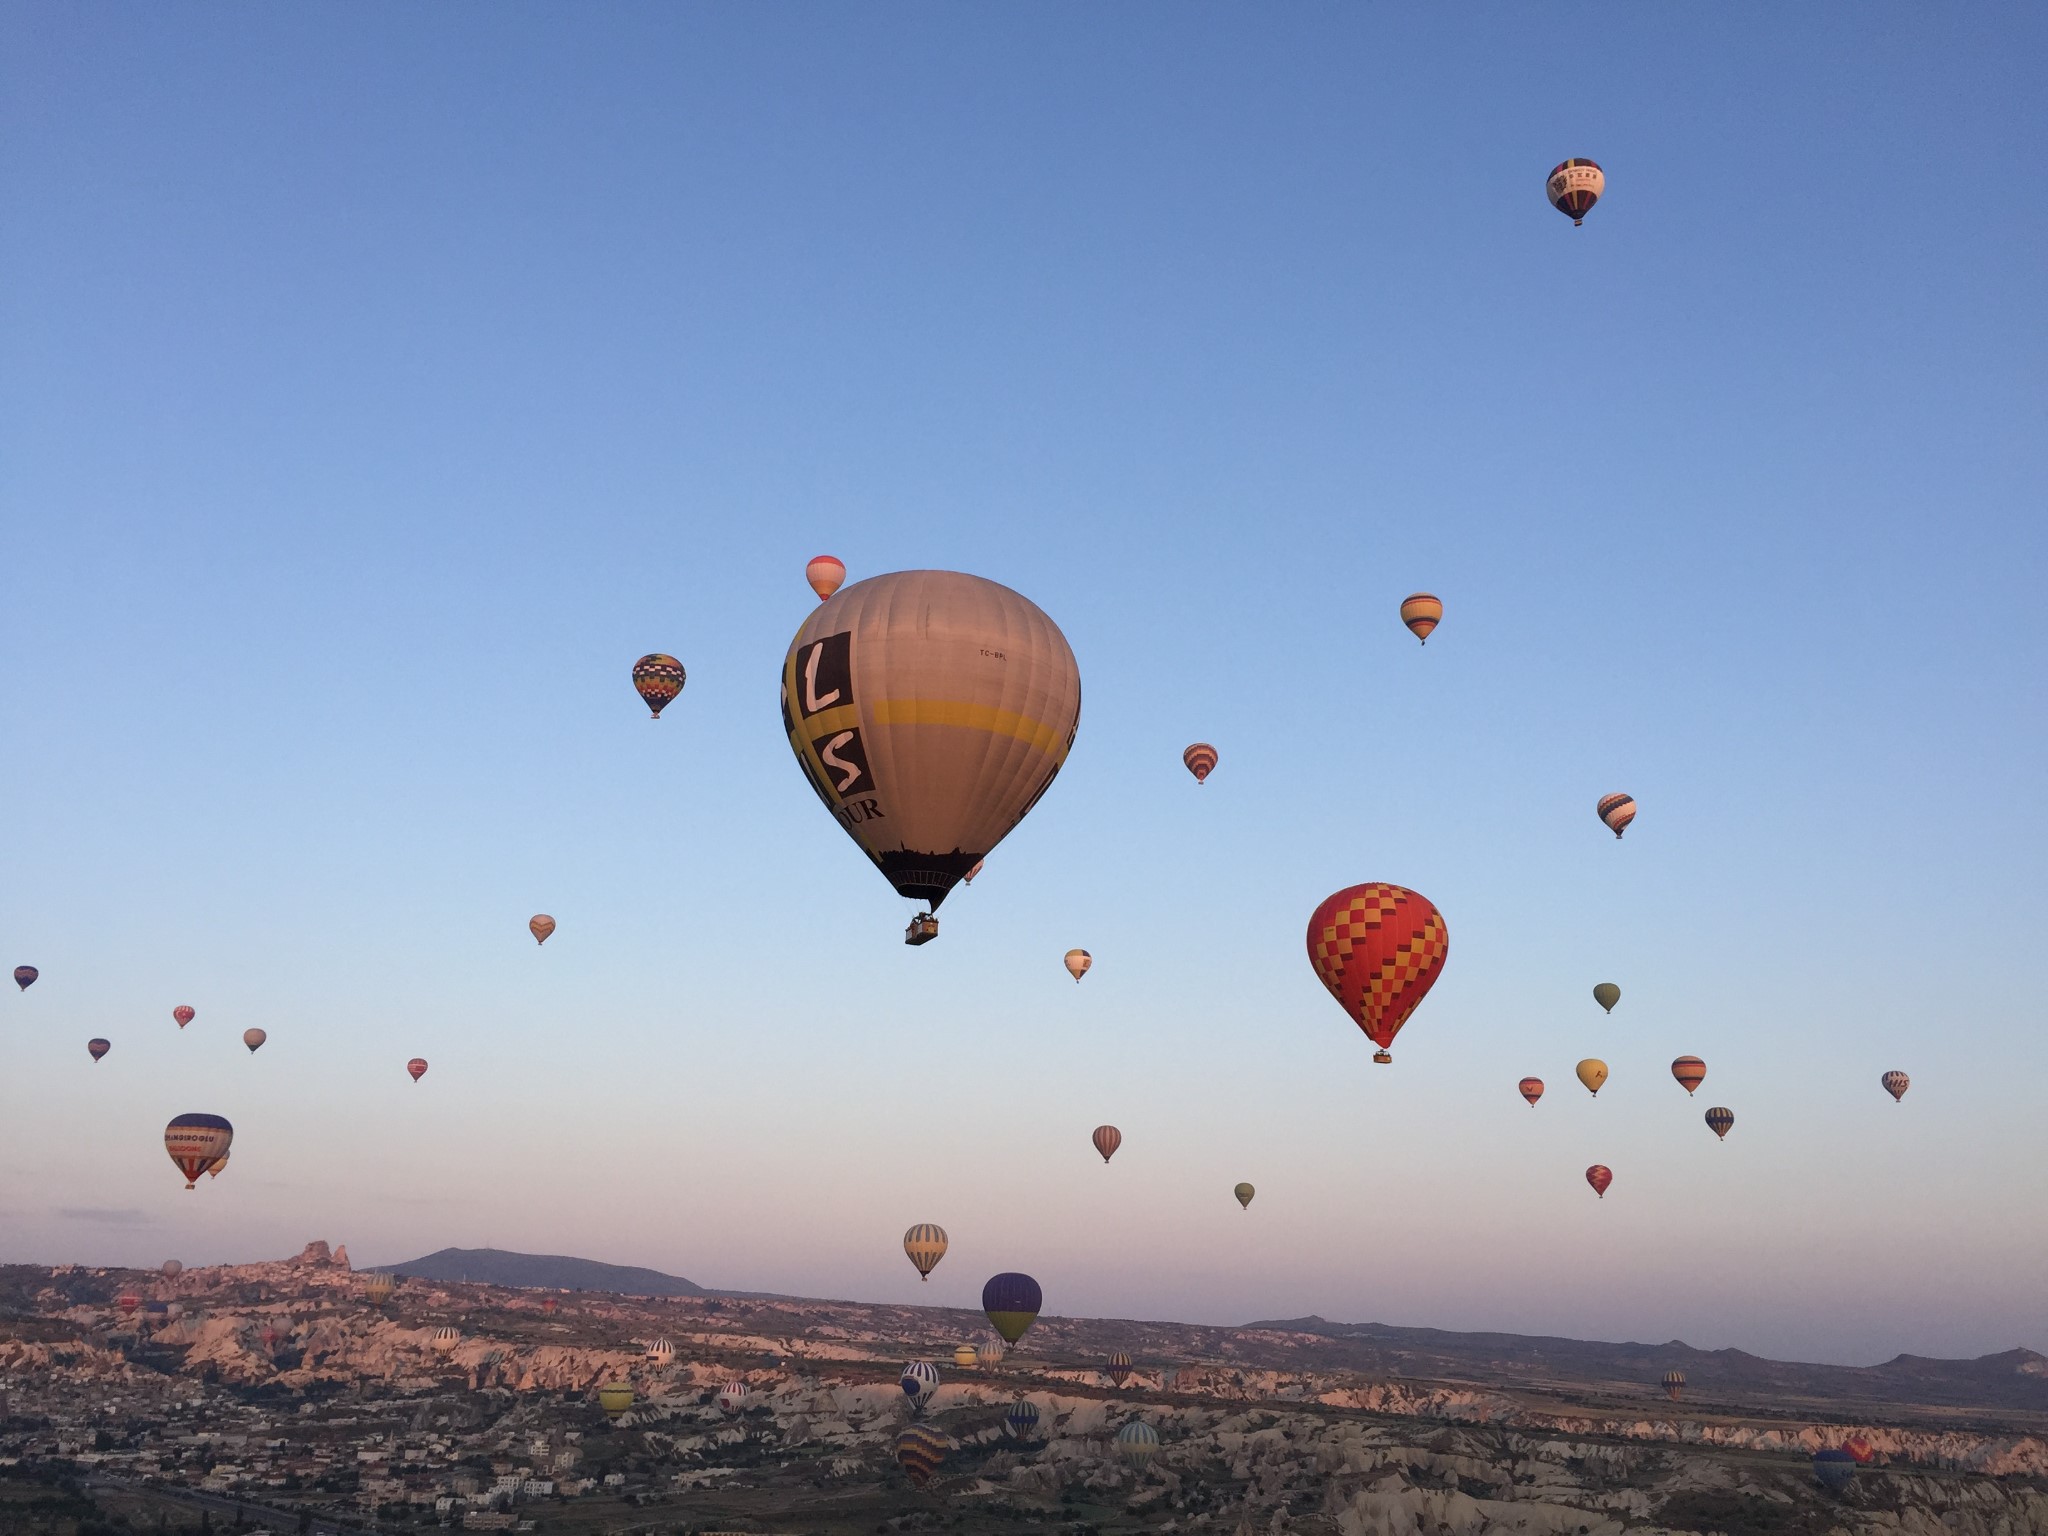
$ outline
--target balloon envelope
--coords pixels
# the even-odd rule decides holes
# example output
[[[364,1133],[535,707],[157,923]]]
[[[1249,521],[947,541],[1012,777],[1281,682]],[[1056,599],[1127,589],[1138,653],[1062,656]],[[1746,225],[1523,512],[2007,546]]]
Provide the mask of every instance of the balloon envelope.
[[[1423,644],[1442,620],[1444,609],[1441,600],[1431,593],[1417,592],[1404,599],[1400,608],[1401,621]]]
[[[927,1485],[938,1470],[951,1446],[949,1438],[931,1426],[919,1423],[908,1426],[899,1433],[896,1443],[896,1455],[898,1462],[913,1485],[920,1489]]]
[[[1217,750],[1212,744],[1197,742],[1184,749],[1183,758],[1184,764],[1199,784],[1204,783],[1219,761]]]
[[[1704,1118],[1707,1125],[1714,1131],[1718,1138],[1723,1139],[1736,1121],[1732,1112],[1723,1107],[1714,1107],[1706,1111]]]
[[[651,718],[658,719],[663,709],[679,695],[685,685],[686,675],[684,667],[675,657],[662,653],[651,653],[641,657],[633,666],[631,675],[633,684],[640,697],[649,706]]]
[[[920,1275],[921,1279],[925,1279],[947,1251],[948,1239],[943,1229],[935,1224],[921,1223],[907,1229],[903,1241],[904,1251]]]
[[[628,1384],[615,1382],[600,1387],[598,1395],[599,1405],[608,1419],[616,1421],[632,1408],[636,1399],[635,1390]]]
[[[1094,1130],[1091,1138],[1094,1146],[1106,1164],[1120,1145],[1122,1139],[1120,1131],[1115,1126],[1101,1125]]]
[[[1630,795],[1623,793],[1614,793],[1600,798],[1596,808],[1600,819],[1620,839],[1627,826],[1631,824],[1636,814],[1636,804]]]
[[[261,1047],[267,1040],[267,1034],[263,1029],[252,1027],[244,1032],[242,1037],[243,1043],[252,1054]]]
[[[1233,1194],[1242,1208],[1248,1208],[1255,1194],[1255,1187],[1248,1182],[1241,1182],[1234,1186]]]
[[[1675,1059],[1672,1064],[1671,1070],[1675,1080],[1684,1086],[1689,1096],[1703,1081],[1706,1074],[1706,1066],[1702,1059],[1695,1056],[1686,1055]]]
[[[1585,216],[1604,193],[1604,173],[1599,165],[1590,159],[1571,158],[1555,166],[1546,179],[1546,193],[1551,205],[1571,218],[1575,227],[1581,225]]]
[[[30,965],[21,965],[14,968],[13,975],[18,987],[24,991],[38,979],[40,973],[37,967]]]
[[[556,929],[556,920],[546,914],[536,914],[529,920],[529,929],[538,944],[544,944],[548,938]]]
[[[1000,1365],[1005,1353],[1005,1348],[1000,1340],[990,1340],[982,1343],[976,1350],[976,1361],[980,1368],[986,1370],[994,1370]]]
[[[1425,997],[1441,973],[1447,954],[1447,926],[1435,906],[1417,892],[1384,882],[1371,882],[1342,889],[1324,900],[1310,917],[1307,933],[1308,956],[1320,981],[1385,1057],[1394,1038]]]
[[[172,1011],[172,1015],[177,1025],[181,1029],[188,1025],[196,1016],[196,1010],[188,1005],[178,1005]]]
[[[1014,1346],[1039,1315],[1043,1302],[1042,1291],[1035,1279],[1022,1273],[1006,1272],[994,1276],[985,1284],[982,1296],[983,1308],[992,1325],[1007,1344]]]
[[[1126,1352],[1119,1351],[1112,1354],[1105,1369],[1114,1386],[1121,1387],[1132,1373],[1132,1364],[1130,1356]]]
[[[1141,1467],[1159,1450],[1160,1437],[1156,1429],[1142,1420],[1134,1420],[1125,1424],[1116,1437],[1116,1449],[1125,1460]]]
[[[1613,1175],[1610,1169],[1603,1165],[1594,1164],[1586,1170],[1586,1180],[1599,1196],[1604,1199],[1604,1193],[1613,1181]]]
[[[424,1076],[428,1069],[428,1062],[423,1058],[412,1058],[407,1064],[406,1071],[416,1083]]]
[[[1050,785],[1066,759],[1079,724],[1080,679],[1071,649],[1055,623],[1026,598],[996,583],[954,572],[911,571],[871,578],[844,588],[813,611],[790,644],[782,669],[782,710],[789,743],[819,799],[901,896],[938,906],[957,882],[1016,826]]]
[[[176,1259],[167,1259],[162,1263],[161,1272],[167,1278],[175,1278],[182,1273],[183,1267],[182,1262]]]
[[[1092,957],[1088,951],[1079,948],[1069,950],[1064,957],[1065,968],[1077,984],[1092,966]]]
[[[371,1304],[380,1306],[390,1299],[395,1289],[395,1279],[391,1274],[380,1272],[370,1272],[363,1277],[363,1289],[365,1297]]]
[[[1910,1078],[1905,1072],[1895,1070],[1885,1072],[1881,1078],[1881,1086],[1894,1098],[1895,1102],[1902,1101],[1903,1096],[1910,1086]]]
[[[195,1188],[197,1177],[218,1162],[225,1162],[233,1137],[233,1127],[224,1117],[204,1113],[189,1113],[176,1116],[167,1124],[164,1136],[166,1151],[185,1178],[187,1190]]]
[[[1593,990],[1594,1000],[1610,1014],[1620,999],[1621,992],[1618,986],[1610,982],[1603,982],[1595,986]]]
[[[953,1357],[956,1367],[962,1369],[971,1369],[977,1365],[977,1353],[974,1345],[964,1343],[955,1346]]]
[[[1595,1096],[1606,1081],[1609,1075],[1607,1065],[1599,1059],[1589,1058],[1579,1062],[1575,1070],[1578,1080]]]
[[[1671,1370],[1662,1377],[1662,1385],[1668,1396],[1673,1402],[1679,1401],[1686,1381],[1683,1371]]]
[[[1856,1459],[1845,1449],[1823,1449],[1812,1454],[1812,1466],[1817,1480],[1832,1491],[1838,1492],[1847,1487],[1853,1479],[1856,1468]]]
[[[111,1048],[109,1040],[96,1037],[88,1042],[88,1052],[95,1062],[103,1058]]]
[[[1019,1398],[1010,1405],[1005,1416],[1006,1427],[1015,1438],[1028,1438],[1038,1425],[1040,1416],[1038,1407],[1027,1399]]]
[[[1544,1083],[1540,1078],[1526,1077],[1520,1080],[1518,1090],[1529,1104],[1533,1108],[1544,1094]]]
[[[899,1378],[899,1386],[915,1411],[922,1411],[938,1388],[940,1377],[936,1367],[927,1361],[910,1361],[905,1364]]]
[[[728,1415],[737,1414],[749,1393],[749,1387],[744,1381],[730,1380],[721,1387],[716,1398],[717,1405]]]
[[[843,562],[836,557],[829,555],[821,555],[812,558],[806,565],[806,580],[821,602],[834,594],[843,583],[846,572]]]

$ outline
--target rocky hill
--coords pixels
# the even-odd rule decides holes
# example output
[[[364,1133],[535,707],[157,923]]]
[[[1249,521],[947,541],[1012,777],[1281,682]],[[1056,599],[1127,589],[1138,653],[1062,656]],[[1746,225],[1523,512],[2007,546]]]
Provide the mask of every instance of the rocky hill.
[[[711,1293],[689,1280],[642,1267],[614,1265],[570,1256],[526,1254],[494,1249],[446,1248],[423,1257],[384,1267],[391,1273],[447,1282],[468,1282],[516,1288],[538,1288],[648,1296],[699,1296]]]

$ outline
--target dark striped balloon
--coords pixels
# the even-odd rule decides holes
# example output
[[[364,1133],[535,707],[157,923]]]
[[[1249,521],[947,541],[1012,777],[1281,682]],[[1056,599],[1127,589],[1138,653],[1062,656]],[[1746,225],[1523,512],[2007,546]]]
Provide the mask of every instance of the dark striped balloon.
[[[1627,827],[1636,816],[1636,804],[1631,795],[1623,793],[1614,793],[1602,797],[1597,804],[1597,815],[1619,840]]]
[[[1724,1107],[1714,1107],[1707,1111],[1704,1118],[1707,1125],[1714,1131],[1718,1138],[1723,1139],[1736,1121],[1732,1112]]]
[[[1686,1383],[1686,1379],[1683,1371],[1673,1370],[1666,1372],[1662,1379],[1662,1385],[1671,1401],[1675,1402],[1679,1401]]]
[[[1519,1083],[1518,1090],[1533,1109],[1543,1095],[1546,1086],[1539,1077],[1525,1077]]]
[[[1197,742],[1187,747],[1183,754],[1184,764],[1197,780],[1198,784],[1204,783],[1219,761],[1217,750],[1213,745],[1203,742]]]
[[[1107,1368],[1107,1373],[1114,1386],[1121,1388],[1132,1374],[1132,1360],[1126,1352],[1117,1351],[1110,1357]]]
[[[1042,1289],[1030,1275],[1014,1272],[1005,1272],[994,1276],[985,1284],[982,1296],[984,1310],[994,1328],[1007,1344],[1014,1346],[1035,1321],[1043,1305]]]
[[[1121,1132],[1117,1127],[1109,1125],[1101,1125],[1094,1130],[1091,1138],[1094,1146],[1106,1164],[1120,1146],[1122,1139]]]
[[[1881,1086],[1894,1098],[1895,1102],[1901,1101],[1910,1084],[1909,1075],[1902,1071],[1892,1070],[1884,1073],[1881,1078]]]
[[[1689,1097],[1703,1081],[1706,1074],[1706,1067],[1702,1059],[1689,1055],[1683,1055],[1672,1062],[1671,1069],[1673,1077],[1687,1090]]]
[[[1818,1481],[1832,1491],[1839,1492],[1846,1488],[1854,1477],[1856,1462],[1850,1452],[1840,1449],[1824,1449],[1814,1453],[1812,1459],[1813,1470]]]
[[[920,1423],[911,1425],[900,1432],[896,1441],[896,1458],[914,1487],[921,1489],[931,1481],[951,1448],[951,1440],[932,1426]]]
[[[103,1058],[111,1050],[110,1042],[104,1038],[97,1037],[90,1040],[87,1047],[90,1055],[95,1062]]]
[[[1028,1439],[1035,1431],[1039,1422],[1040,1414],[1035,1404],[1024,1398],[1019,1398],[1010,1405],[1005,1415],[1005,1424],[1010,1434],[1016,1439]]]

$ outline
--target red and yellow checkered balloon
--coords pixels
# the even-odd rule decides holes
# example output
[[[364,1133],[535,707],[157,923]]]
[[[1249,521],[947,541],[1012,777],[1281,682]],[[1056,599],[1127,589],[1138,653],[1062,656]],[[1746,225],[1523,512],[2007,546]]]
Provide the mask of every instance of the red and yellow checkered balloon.
[[[1312,915],[1307,930],[1307,952],[1319,978],[1362,1031],[1384,1052],[1437,980],[1447,956],[1447,926],[1430,900],[1411,890],[1387,883],[1373,882],[1346,888],[1327,898]]]

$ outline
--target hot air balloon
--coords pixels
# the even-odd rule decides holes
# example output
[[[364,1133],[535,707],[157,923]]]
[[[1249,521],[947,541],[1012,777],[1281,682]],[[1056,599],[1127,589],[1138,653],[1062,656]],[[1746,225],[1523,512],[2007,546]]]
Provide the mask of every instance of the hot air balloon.
[[[1582,225],[1584,216],[1604,193],[1604,174],[1599,166],[1589,159],[1572,158],[1558,164],[1547,177],[1546,190],[1551,205],[1572,218],[1575,227]]]
[[[1168,1367],[1161,1369],[1159,1373],[1161,1390],[1166,1391],[1172,1391],[1177,1387],[1180,1374],[1179,1368]]]
[[[139,1296],[132,1292],[123,1292],[117,1298],[117,1304],[124,1316],[132,1316],[142,1303]]]
[[[1703,1081],[1706,1074],[1706,1066],[1699,1057],[1688,1055],[1683,1055],[1674,1060],[1671,1066],[1672,1074],[1677,1082],[1684,1087],[1690,1096]]]
[[[1684,1373],[1675,1369],[1665,1373],[1662,1379],[1662,1385],[1669,1399],[1674,1403],[1680,1400],[1686,1381]]]
[[[166,1151],[185,1178],[187,1190],[195,1189],[197,1177],[218,1162],[224,1164],[233,1136],[233,1127],[224,1117],[203,1113],[189,1113],[176,1116],[167,1125],[164,1136]]]
[[[210,1177],[217,1179],[229,1163],[229,1156],[226,1152],[213,1161],[206,1171]]]
[[[541,1306],[544,1315],[552,1316],[557,1312],[558,1302],[555,1297],[550,1296],[542,1299]]]
[[[1319,979],[1363,1032],[1379,1046],[1373,1060],[1389,1064],[1391,1042],[1440,976],[1447,953],[1447,928],[1436,907],[1418,893],[1396,885],[1374,882],[1348,887],[1325,899],[1311,916],[1307,931],[1307,953]]]
[[[920,1275],[921,1280],[925,1280],[947,1251],[948,1241],[944,1230],[935,1224],[921,1223],[907,1229],[903,1241],[904,1251]]]
[[[1873,1462],[1875,1452],[1871,1442],[1865,1437],[1859,1435],[1850,1437],[1843,1442],[1842,1448],[1859,1466]]]
[[[636,691],[649,708],[651,719],[658,719],[663,709],[675,700],[685,686],[686,674],[684,667],[675,657],[662,653],[651,653],[641,657],[633,666],[631,676]]]
[[[461,1342],[461,1333],[456,1327],[444,1325],[435,1329],[431,1337],[431,1347],[437,1352],[444,1354],[452,1353]]]
[[[1019,1398],[1010,1405],[1005,1414],[1005,1424],[1010,1434],[1017,1439],[1028,1439],[1038,1426],[1040,1415],[1036,1405],[1024,1398]]]
[[[647,1355],[659,1369],[672,1363],[676,1350],[671,1340],[665,1337],[658,1337],[647,1346]]]
[[[1910,1084],[1909,1075],[1902,1071],[1892,1070],[1884,1073],[1881,1078],[1881,1086],[1894,1098],[1895,1102],[1901,1101]]]
[[[1518,1088],[1521,1094],[1533,1109],[1544,1093],[1544,1083],[1540,1078],[1532,1077],[1521,1078]]]
[[[845,577],[845,567],[842,561],[832,555],[821,555],[811,559],[806,566],[806,580],[821,602],[831,597],[842,585]]]
[[[423,1058],[415,1058],[409,1060],[405,1069],[416,1083],[424,1076],[428,1069],[428,1062]]]
[[[281,1336],[273,1326],[266,1325],[260,1332],[259,1336],[267,1354],[275,1354],[277,1344]]]
[[[381,1306],[390,1300],[395,1290],[395,1279],[390,1273],[372,1271],[363,1276],[363,1290],[365,1298],[371,1306]]]
[[[547,914],[536,914],[529,920],[529,929],[536,940],[537,945],[543,945],[556,929],[556,920]]]
[[[975,1346],[967,1342],[954,1346],[953,1357],[955,1367],[961,1369],[971,1369],[976,1366],[977,1357]]]
[[[1616,984],[1609,982],[1597,983],[1593,990],[1594,1000],[1609,1014],[1620,1000],[1621,990]]]
[[[782,711],[791,746],[819,798],[901,896],[930,903],[905,938],[915,945],[936,936],[936,909],[956,883],[1017,825],[1055,779],[1079,727],[1080,680],[1071,649],[1053,621],[1021,595],[981,578],[950,572],[912,570],[856,582],[819,605],[801,626],[782,664]]]
[[[949,1438],[932,1426],[919,1423],[906,1426],[899,1434],[896,1441],[896,1459],[915,1488],[922,1489],[931,1481],[951,1447]]]
[[[103,1058],[111,1048],[110,1042],[104,1038],[95,1037],[88,1042],[87,1048],[90,1056],[96,1062]]]
[[[1247,1182],[1241,1182],[1234,1186],[1233,1194],[1242,1208],[1248,1208],[1255,1194],[1254,1186]]]
[[[968,870],[962,878],[964,884],[971,885],[973,881],[982,871],[985,865],[985,860],[977,860],[973,867]]]
[[[1604,1194],[1614,1179],[1611,1170],[1604,1165],[1594,1164],[1586,1170],[1585,1177],[1590,1186],[1594,1188],[1598,1196],[1604,1199]]]
[[[161,1266],[161,1272],[166,1278],[174,1279],[182,1273],[183,1267],[182,1262],[174,1258],[165,1260]]]
[[[1636,804],[1631,796],[1623,793],[1614,793],[1602,797],[1596,807],[1599,818],[1611,830],[1619,840],[1636,815]]]
[[[14,968],[13,977],[20,989],[24,991],[38,979],[40,973],[37,967],[30,965],[20,965]]]
[[[636,1400],[636,1393],[631,1385],[623,1382],[613,1382],[601,1386],[598,1393],[598,1402],[607,1419],[614,1422],[618,1421],[632,1408]]]
[[[1106,1165],[1121,1143],[1122,1137],[1120,1132],[1115,1126],[1103,1125],[1095,1128],[1090,1139]]]
[[[1424,644],[1443,617],[1443,604],[1435,595],[1418,591],[1404,599],[1400,607],[1400,617],[1405,626]]]
[[[267,1034],[263,1029],[252,1027],[244,1032],[242,1038],[244,1044],[252,1054],[262,1046],[267,1039]]]
[[[1106,1372],[1115,1387],[1120,1388],[1132,1374],[1132,1363],[1129,1355],[1121,1350],[1111,1355],[1107,1365]]]
[[[1122,1458],[1136,1467],[1142,1468],[1160,1448],[1160,1435],[1150,1424],[1141,1420],[1132,1420],[1124,1425],[1117,1434],[1115,1444],[1117,1451]]]
[[[726,1382],[719,1390],[716,1397],[717,1406],[729,1416],[738,1414],[749,1394],[748,1384],[742,1380],[734,1379]]]
[[[1839,1493],[1848,1487],[1853,1479],[1857,1462],[1848,1451],[1841,1449],[1823,1449],[1812,1454],[1812,1466],[1816,1479],[1830,1491]]]
[[[940,1380],[938,1369],[929,1362],[919,1360],[905,1363],[899,1378],[899,1384],[914,1412],[921,1412],[936,1391]]]
[[[1714,1107],[1705,1112],[1705,1122],[1715,1133],[1719,1139],[1724,1139],[1728,1131],[1733,1126],[1735,1119],[1731,1111],[1723,1107]]]
[[[980,1344],[976,1351],[976,1361],[979,1367],[986,1371],[993,1371],[999,1367],[1006,1353],[1000,1340],[989,1340]]]
[[[1204,783],[1219,761],[1217,750],[1212,744],[1197,742],[1187,747],[1183,754],[1183,763],[1200,784]]]
[[[1066,970],[1078,984],[1092,966],[1092,957],[1088,951],[1079,948],[1067,951],[1063,962]]]
[[[1608,1068],[1603,1061],[1589,1057],[1579,1062],[1575,1070],[1578,1079],[1595,1097],[1608,1078]]]
[[[196,1016],[196,1010],[188,1005],[177,1005],[172,1011],[172,1016],[176,1024],[181,1030],[189,1024]]]
[[[1035,1279],[1022,1273],[1006,1272],[994,1276],[985,1284],[982,1296],[984,1310],[994,1328],[1007,1344],[1014,1347],[1036,1319],[1043,1305],[1042,1291]]]

